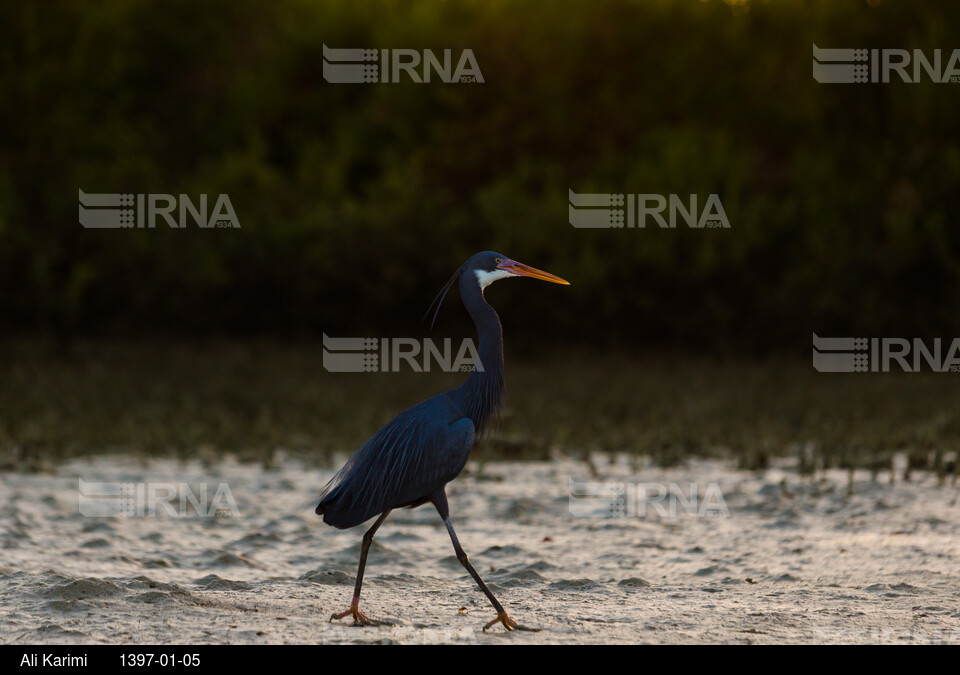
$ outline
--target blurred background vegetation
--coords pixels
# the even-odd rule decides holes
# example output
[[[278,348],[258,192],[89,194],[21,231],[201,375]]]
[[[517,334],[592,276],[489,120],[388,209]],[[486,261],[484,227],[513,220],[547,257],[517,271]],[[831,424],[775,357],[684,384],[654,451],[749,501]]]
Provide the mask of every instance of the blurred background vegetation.
[[[634,427],[656,425],[657,391],[677,389],[673,401],[711,389],[730,403],[673,416],[699,449],[750,443],[781,450],[791,441],[850,438],[892,423],[900,431],[871,445],[891,447],[934,428],[942,435],[957,425],[956,389],[945,375],[903,378],[810,376],[810,334],[943,338],[960,335],[960,84],[823,85],[811,78],[811,46],[940,50],[959,48],[960,3],[899,0],[743,0],[351,2],[203,0],[0,2],[0,396],[0,443],[20,449],[140,443],[184,452],[208,442],[230,447],[354,445],[403,404],[438,390],[438,379],[382,376],[385,412],[351,415],[319,394],[350,380],[354,397],[371,396],[364,383],[319,373],[318,336],[329,335],[427,335],[419,319],[455,267],[476,250],[493,249],[572,280],[569,289],[502,283],[488,292],[504,322],[509,353],[522,365],[553,358],[547,390],[569,392],[593,381],[580,406],[601,420],[578,425],[560,440],[585,448],[602,436],[609,448],[643,445]],[[230,195],[242,229],[85,230],[75,217],[78,191]],[[720,195],[731,229],[576,230],[566,222],[568,191]],[[331,85],[321,78],[323,46],[473,51],[486,83]],[[524,432],[540,439],[561,403],[533,390],[521,404],[545,419]],[[469,335],[471,328],[460,306],[448,302],[434,335]],[[829,393],[842,380],[845,400],[867,416],[853,416]],[[769,364],[796,362],[799,369],[768,377]],[[818,399],[835,424],[802,409]],[[208,414],[216,405],[232,410],[220,427]],[[649,354],[667,354],[685,365],[672,369]],[[638,393],[627,402],[608,398],[627,389]],[[763,404],[771,424],[753,424]],[[744,394],[742,379],[766,383]]]

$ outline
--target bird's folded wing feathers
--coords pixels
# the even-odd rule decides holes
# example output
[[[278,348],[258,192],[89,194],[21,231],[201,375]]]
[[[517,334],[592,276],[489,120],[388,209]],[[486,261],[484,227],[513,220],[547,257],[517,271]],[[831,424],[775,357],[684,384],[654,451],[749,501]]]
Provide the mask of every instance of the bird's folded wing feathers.
[[[321,500],[336,498],[336,508],[362,511],[368,518],[387,509],[408,505],[428,496],[458,475],[467,461],[474,437],[474,423],[447,402],[436,397],[403,412],[382,428],[360,448],[325,489]]]

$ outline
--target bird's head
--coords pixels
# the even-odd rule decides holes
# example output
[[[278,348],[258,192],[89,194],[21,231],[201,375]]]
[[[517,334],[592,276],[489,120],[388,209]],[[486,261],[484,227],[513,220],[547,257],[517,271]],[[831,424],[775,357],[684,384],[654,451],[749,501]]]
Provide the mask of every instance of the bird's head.
[[[492,251],[485,251],[474,255],[459,268],[441,290],[427,311],[427,317],[436,304],[431,326],[435,320],[441,304],[454,281],[461,280],[461,290],[464,283],[474,283],[481,291],[496,280],[512,277],[529,277],[569,286],[569,282],[555,275],[524,264]]]
[[[481,289],[500,279],[512,277],[524,276],[565,285],[570,285],[567,281],[557,276],[511,259],[501,254],[489,251],[476,254],[465,263],[462,273],[474,278]]]

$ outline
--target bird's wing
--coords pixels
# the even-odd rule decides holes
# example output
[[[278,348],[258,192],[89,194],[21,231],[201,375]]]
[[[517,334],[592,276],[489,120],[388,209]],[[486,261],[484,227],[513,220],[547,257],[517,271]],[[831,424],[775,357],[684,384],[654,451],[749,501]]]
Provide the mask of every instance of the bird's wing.
[[[474,439],[474,424],[447,397],[440,395],[404,411],[381,429],[358,450],[326,488],[316,511],[323,514],[326,522],[342,527],[356,525],[388,509],[420,503],[459,474],[466,462]]]

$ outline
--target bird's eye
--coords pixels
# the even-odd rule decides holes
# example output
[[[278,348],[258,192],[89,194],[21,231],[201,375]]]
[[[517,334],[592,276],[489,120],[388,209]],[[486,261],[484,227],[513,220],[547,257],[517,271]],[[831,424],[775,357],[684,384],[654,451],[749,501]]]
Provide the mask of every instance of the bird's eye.
[[[496,258],[495,261],[495,263],[500,264],[502,261],[502,259],[500,258]]]

